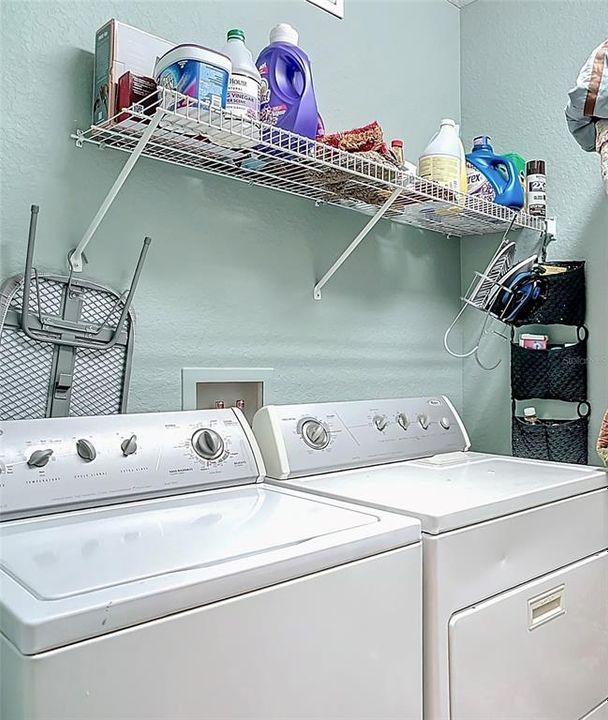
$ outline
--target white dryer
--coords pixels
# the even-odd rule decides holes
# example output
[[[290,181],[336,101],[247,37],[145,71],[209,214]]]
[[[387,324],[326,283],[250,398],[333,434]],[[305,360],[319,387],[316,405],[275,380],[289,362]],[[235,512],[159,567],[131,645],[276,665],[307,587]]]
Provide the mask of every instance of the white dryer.
[[[365,507],[395,511],[420,518],[423,530],[424,636],[424,718],[437,720],[608,720],[608,496],[606,472],[598,469],[525,460],[467,452],[470,440],[456,412],[445,396],[432,398],[330,403],[265,407],[256,414],[253,426],[270,476],[278,485],[360,503]]]
[[[218,720],[420,718],[422,698],[421,553],[419,522],[402,516],[262,484],[263,464],[251,432],[239,411],[219,410],[172,413],[21,421],[0,423],[0,716],[4,720]]]

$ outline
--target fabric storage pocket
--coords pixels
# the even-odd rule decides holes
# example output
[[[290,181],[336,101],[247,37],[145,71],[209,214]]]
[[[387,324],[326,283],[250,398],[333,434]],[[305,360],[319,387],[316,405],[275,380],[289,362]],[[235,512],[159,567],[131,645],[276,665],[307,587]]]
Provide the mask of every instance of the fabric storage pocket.
[[[519,416],[514,415],[512,419],[512,452],[515,457],[534,459],[568,463],[587,464],[588,460],[588,415],[572,420],[541,420],[534,424],[529,423]]]
[[[565,268],[564,272],[550,273],[541,273],[539,277],[540,287],[540,293],[538,298],[530,307],[528,312],[515,320],[513,324],[518,326],[532,324],[559,324],[577,326],[581,326],[585,323],[586,305],[585,274],[585,263],[581,261],[547,263],[540,266],[541,269],[554,267]]]
[[[575,344],[568,346],[558,346],[544,350],[525,348],[513,343],[511,345],[511,375],[512,397],[517,400],[536,398],[543,399],[553,399],[571,402],[584,402],[587,398],[587,343],[586,336]]]

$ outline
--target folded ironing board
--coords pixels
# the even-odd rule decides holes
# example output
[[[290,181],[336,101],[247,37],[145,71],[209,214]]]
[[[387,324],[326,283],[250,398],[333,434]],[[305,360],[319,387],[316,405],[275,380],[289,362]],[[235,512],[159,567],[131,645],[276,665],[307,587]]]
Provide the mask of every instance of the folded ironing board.
[[[134,334],[134,320],[131,303],[150,242],[149,238],[145,239],[129,291],[121,294],[95,283],[74,278],[73,273],[67,276],[40,274],[33,267],[33,255],[38,207],[32,208],[25,273],[6,279],[0,291],[0,420],[65,416],[100,415],[124,412],[126,408]]]

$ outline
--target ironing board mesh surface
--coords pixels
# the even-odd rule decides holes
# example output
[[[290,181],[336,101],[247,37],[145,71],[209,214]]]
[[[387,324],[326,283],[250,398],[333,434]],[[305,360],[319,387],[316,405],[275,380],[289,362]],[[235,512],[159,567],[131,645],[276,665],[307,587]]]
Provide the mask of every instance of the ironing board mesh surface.
[[[15,420],[45,417],[48,395],[48,386],[53,362],[54,350],[53,346],[30,341],[21,331],[6,326],[2,333],[0,345],[0,420]]]
[[[123,347],[116,346],[102,353],[95,351],[81,348],[76,351],[74,368],[73,385],[70,401],[70,414],[74,416],[103,415],[118,413],[122,399],[122,380],[125,370],[126,354]]]
[[[2,298],[5,310],[0,307],[0,418],[6,420],[46,417],[49,405],[49,394],[52,390],[58,346],[47,342],[32,340],[26,336],[20,325],[23,299],[23,278],[17,276],[5,282]],[[129,359],[134,319],[129,311],[122,329],[120,341],[108,350],[80,348],[74,349],[71,393],[69,399],[69,414],[74,416],[111,414],[123,412],[128,384]],[[100,286],[74,281],[81,303],[78,325],[94,338],[96,330],[104,325],[106,333],[116,327],[123,306],[116,293]],[[52,327],[53,318],[61,318],[68,279],[42,275],[33,275],[29,303],[29,317],[43,321],[45,327]]]

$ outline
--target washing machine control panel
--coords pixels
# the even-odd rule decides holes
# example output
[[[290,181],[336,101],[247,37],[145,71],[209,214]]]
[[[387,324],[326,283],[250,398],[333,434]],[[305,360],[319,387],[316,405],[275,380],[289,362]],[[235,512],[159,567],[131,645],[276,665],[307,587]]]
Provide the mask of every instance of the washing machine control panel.
[[[107,504],[125,500],[257,482],[262,479],[263,471],[259,451],[242,413],[234,408],[163,413],[61,418],[0,422],[0,519],[30,516],[59,510]]]
[[[254,419],[253,428],[265,462],[267,474],[273,478],[279,479],[407,460],[467,449],[470,444],[463,424],[447,397],[433,397],[275,406],[268,406],[259,411]]]

